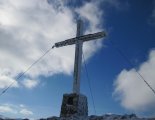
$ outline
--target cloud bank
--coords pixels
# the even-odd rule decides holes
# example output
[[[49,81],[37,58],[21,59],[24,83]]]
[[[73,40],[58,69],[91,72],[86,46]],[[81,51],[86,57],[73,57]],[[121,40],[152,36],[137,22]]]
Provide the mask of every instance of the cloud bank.
[[[27,109],[28,108],[24,105],[23,104],[19,105],[7,104],[8,103],[0,105],[0,113],[3,113],[1,114],[6,113],[7,113],[11,115],[14,114],[24,117],[30,116],[34,114],[31,110]]]
[[[24,79],[22,82],[22,83],[24,86],[25,87],[29,89],[31,89],[35,87],[39,84],[39,81],[37,80]]]
[[[74,10],[69,7],[65,5],[65,3],[59,0],[55,2],[51,0],[51,2],[44,0],[1,0],[0,3],[0,64],[0,89],[4,88],[14,81],[15,84],[11,87],[18,87],[18,82],[14,80],[19,74],[23,72],[35,61],[47,50],[56,42],[64,40],[73,37],[75,37],[76,33],[76,24],[75,13],[82,17],[85,20],[89,22],[88,26],[87,33],[96,32],[102,29],[98,27],[101,23],[100,19],[102,14],[98,6],[95,2],[87,2],[78,8],[74,9]],[[45,76],[49,76],[60,73],[71,74],[73,70],[74,52],[74,46],[68,46],[70,47],[65,47],[53,50],[51,53],[46,56],[25,75],[30,79],[37,79],[41,75]],[[94,41],[88,42],[84,44],[84,52],[87,59],[93,55],[102,45],[100,40],[98,41]],[[31,84],[27,85],[27,87]],[[90,8],[93,7],[93,9]]]
[[[127,70],[123,69],[121,72],[117,77],[117,78],[114,84],[115,85],[115,89],[114,94],[121,103],[121,105],[127,109],[137,111],[155,111],[155,96],[151,90],[150,89],[138,75],[135,69]],[[147,61],[146,61],[140,65],[138,70],[137,70],[152,87],[153,88],[155,89],[155,72],[154,74],[155,68],[155,50],[151,50]]]

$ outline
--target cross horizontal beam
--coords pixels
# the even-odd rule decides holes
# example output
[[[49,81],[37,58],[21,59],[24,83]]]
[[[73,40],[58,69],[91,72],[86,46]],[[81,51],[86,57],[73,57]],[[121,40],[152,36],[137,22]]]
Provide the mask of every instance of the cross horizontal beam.
[[[66,41],[63,41],[55,43],[54,47],[58,47],[56,48],[60,47],[63,47],[64,46],[76,44],[77,40],[80,40],[84,42],[87,41],[98,39],[106,36],[105,32],[97,32],[97,33],[85,35],[73,38],[65,40]]]

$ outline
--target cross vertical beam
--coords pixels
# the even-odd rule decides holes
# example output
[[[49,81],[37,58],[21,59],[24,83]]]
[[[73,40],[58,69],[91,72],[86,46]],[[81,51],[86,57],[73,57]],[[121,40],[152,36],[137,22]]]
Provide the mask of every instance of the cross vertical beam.
[[[75,93],[79,94],[80,92],[80,80],[81,70],[82,56],[82,51],[83,41],[78,39],[75,44],[75,48],[76,48],[75,52],[75,56],[74,69],[74,74],[73,78],[74,76],[73,87],[73,93]],[[83,35],[83,31],[82,30],[83,24],[81,20],[78,20],[77,27],[77,32],[76,37],[82,36]]]

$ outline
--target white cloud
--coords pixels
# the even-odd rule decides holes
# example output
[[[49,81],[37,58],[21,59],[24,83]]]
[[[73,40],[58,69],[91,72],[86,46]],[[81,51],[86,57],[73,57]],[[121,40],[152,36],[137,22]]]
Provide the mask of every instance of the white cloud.
[[[104,22],[104,19],[101,19],[101,18],[103,14],[103,9],[102,11],[99,7],[99,2],[89,2],[87,3],[86,3],[82,6],[80,8],[76,8],[75,11],[79,14],[82,19],[83,17],[83,20],[88,21],[89,21],[88,23],[90,24],[87,29],[85,33],[85,34],[92,33],[100,31],[102,31],[101,24],[105,23]],[[85,58],[87,59],[91,57],[94,53],[102,47],[102,41],[100,40],[96,40],[98,41],[92,41],[84,43],[83,52],[84,50]]]
[[[140,111],[155,110],[155,96],[148,86],[144,83],[144,81],[140,79],[140,78],[136,72],[135,69],[130,69],[132,70],[122,70],[121,72],[118,76],[116,81],[115,82],[115,89],[114,93],[120,101],[122,106],[130,110]],[[154,75],[155,67],[155,50],[152,50],[149,55],[149,57],[147,61],[141,64],[138,70],[137,70],[152,87],[153,88],[155,89],[155,73]]]
[[[0,113],[8,115],[15,114],[13,115],[24,117],[29,116],[34,114],[31,110],[27,109],[28,108],[24,105],[23,104],[17,105],[5,103],[5,104],[0,105]]]
[[[29,110],[25,109],[23,109],[19,112],[22,114],[28,116],[29,115],[33,115],[33,112]]]
[[[26,106],[22,104],[18,105],[22,108],[24,108]]]
[[[55,3],[47,4],[49,3],[45,0],[1,0],[0,5],[0,40],[1,38],[0,45],[0,69],[2,76],[0,74],[0,78],[6,75],[10,80],[10,81],[20,73],[24,71],[36,60],[48,49],[56,42],[64,40],[73,37],[75,37],[76,33],[76,22],[74,18],[75,11],[64,5],[60,0],[56,2],[60,2],[59,7],[55,7]],[[74,55],[74,46],[66,47],[55,49],[50,53],[46,56],[27,73],[26,73],[30,78],[35,79],[40,75],[48,76],[53,74],[60,73],[71,74],[73,69]],[[86,3],[79,8],[79,13],[83,18],[87,19],[91,27],[88,26],[88,32],[92,32],[100,30],[97,25],[101,24],[100,17],[101,19],[102,12],[97,8],[97,4],[92,3]],[[93,42],[88,42],[84,44],[84,51],[86,58],[91,56],[102,46],[101,41],[91,41]],[[85,10],[84,15],[80,9]],[[9,70],[6,74],[5,69]],[[91,6],[95,9],[90,9]],[[89,13],[88,10],[92,10]]]
[[[77,13],[78,13],[82,16],[80,17],[83,17],[88,20],[91,24],[90,28],[91,26],[91,29],[89,29],[94,31],[97,25],[99,25],[101,19],[102,13],[99,8],[98,9],[97,3],[92,4],[90,1],[89,3],[87,3],[82,7],[76,9]]]
[[[11,86],[14,87],[19,87],[19,86],[16,80],[13,79],[8,76],[2,75],[0,75],[0,89],[3,89],[7,87],[13,83],[15,83]]]
[[[25,87],[30,89],[35,87],[40,83],[36,80],[24,79],[22,82],[22,83]]]
[[[14,113],[12,114],[17,113],[16,110],[15,110],[9,106],[7,105],[1,105],[0,108],[0,113]]]

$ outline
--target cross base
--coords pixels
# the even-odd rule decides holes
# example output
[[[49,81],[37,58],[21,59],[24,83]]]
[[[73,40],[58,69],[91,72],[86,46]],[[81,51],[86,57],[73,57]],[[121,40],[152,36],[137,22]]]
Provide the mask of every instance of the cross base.
[[[65,117],[80,116],[88,116],[88,110],[87,97],[81,94],[72,93],[70,94],[65,94],[63,95],[63,99],[61,107],[61,110],[60,117]]]

